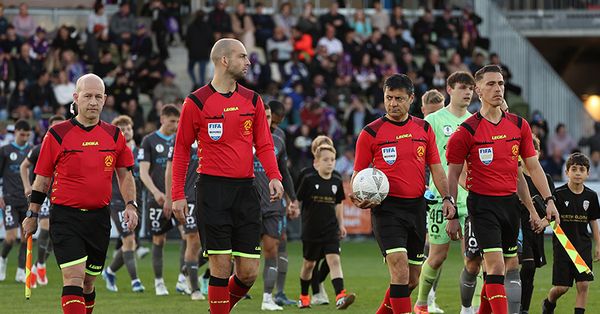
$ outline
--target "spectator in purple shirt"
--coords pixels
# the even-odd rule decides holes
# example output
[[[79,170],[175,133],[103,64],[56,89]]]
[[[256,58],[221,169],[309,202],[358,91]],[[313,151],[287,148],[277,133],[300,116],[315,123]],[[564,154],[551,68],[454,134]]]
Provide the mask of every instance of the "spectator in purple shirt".
[[[29,54],[32,58],[39,60],[45,60],[50,48],[50,45],[48,41],[45,37],[47,31],[41,26],[36,29],[36,34],[29,39],[29,43],[31,47]]]

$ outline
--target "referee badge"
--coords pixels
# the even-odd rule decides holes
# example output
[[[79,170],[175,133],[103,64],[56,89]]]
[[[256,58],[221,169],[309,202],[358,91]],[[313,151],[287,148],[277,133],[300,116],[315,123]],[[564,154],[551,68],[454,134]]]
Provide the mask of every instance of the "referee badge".
[[[397,156],[396,147],[384,147],[386,148],[382,148],[382,154],[384,161],[385,161],[390,165],[394,164],[397,158]]]
[[[493,160],[493,148],[491,147],[487,147],[489,148],[479,148],[479,157],[481,161],[484,165],[489,165]]]
[[[588,200],[584,200],[583,205],[584,210],[587,211],[589,207],[590,202]]]
[[[220,139],[223,133],[223,123],[208,123],[208,134],[211,139],[215,141]]]

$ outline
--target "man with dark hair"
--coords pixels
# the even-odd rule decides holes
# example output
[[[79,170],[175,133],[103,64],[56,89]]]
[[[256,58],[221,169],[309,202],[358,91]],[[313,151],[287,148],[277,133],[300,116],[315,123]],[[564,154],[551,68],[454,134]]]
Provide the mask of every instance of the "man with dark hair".
[[[27,95],[31,102],[32,107],[36,107],[40,108],[42,112],[47,113],[52,113],[58,109],[59,105],[56,99],[54,91],[50,83],[50,75],[47,71],[43,70],[39,73],[37,83],[28,88]]]
[[[467,162],[466,188],[470,190],[467,199],[467,206],[478,245],[482,251],[487,274],[482,290],[479,314],[508,313],[505,285],[505,263],[512,264],[511,258],[517,258],[517,240],[520,225],[519,221],[519,206],[517,192],[521,195],[521,191],[517,188],[518,162],[520,156],[532,179],[547,204],[547,220],[554,216],[558,224],[560,220],[543,170],[539,164],[532,140],[532,134],[528,123],[520,117],[500,110],[504,99],[504,81],[499,66],[489,65],[484,67],[475,74],[476,91],[482,102],[482,109],[461,124],[448,143],[446,157],[449,163],[448,174],[452,196],[457,196],[459,179],[463,172],[463,164]],[[459,223],[446,226],[448,233],[453,240],[461,235]],[[537,229],[541,229],[541,222],[535,210],[530,208],[530,219],[535,225]]]
[[[383,303],[377,313],[411,313],[410,292],[417,286],[422,263],[426,229],[425,225],[426,203],[423,197],[425,190],[425,165],[429,167],[433,182],[443,196],[441,216],[447,219],[455,218],[454,199],[450,197],[446,176],[438,154],[435,134],[427,121],[412,116],[408,113],[414,98],[412,79],[403,74],[395,74],[387,78],[383,86],[386,115],[367,125],[360,134],[357,141],[354,171],[351,181],[351,186],[358,172],[366,168],[371,164],[386,175],[390,183],[390,190],[385,200],[380,203],[373,203],[367,199],[359,201],[354,194],[349,194],[353,202],[359,208],[372,208],[372,218],[375,236],[390,269],[391,282]]]
[[[176,141],[173,160],[173,210],[177,219],[183,223],[189,215],[184,189],[191,144],[198,141],[200,165],[198,169],[199,175],[196,192],[197,216],[204,254],[209,256],[211,267],[211,276],[209,284],[210,309],[213,314],[229,313],[231,309],[250,289],[259,274],[260,256],[261,210],[259,197],[254,187],[253,158],[251,152],[255,151],[270,181],[269,188],[272,203],[279,201],[283,193],[282,178],[278,170],[273,144],[262,101],[258,93],[238,85],[237,81],[243,79],[250,64],[247,51],[240,41],[232,39],[221,39],[212,47],[211,58],[215,66],[215,74],[212,82],[189,95],[184,102],[179,130]],[[235,275],[231,276],[231,256],[235,257]]]
[[[466,110],[472,98],[475,85],[474,78],[470,73],[459,71],[449,76],[447,80],[446,92],[450,95],[450,102],[448,106],[426,116],[425,120],[429,123],[435,135],[436,143],[440,156],[441,163],[445,171],[447,171],[447,164],[445,154],[448,140],[461,123],[472,115]],[[415,305],[414,310],[416,314],[428,313],[428,296],[442,266],[447,257],[450,246],[450,238],[446,232],[446,225],[448,221],[443,220],[443,210],[441,204],[443,197],[433,183],[433,179],[428,183],[437,203],[430,207],[428,218],[429,238],[430,246],[428,258],[424,264],[420,277],[418,301]],[[459,221],[462,229],[465,223],[466,209],[466,190],[460,189],[456,202]]]
[[[166,233],[174,226],[171,217],[170,206],[165,205],[166,198],[165,193],[165,173],[168,154],[170,149],[173,145],[180,117],[180,111],[173,105],[166,105],[162,108],[160,117],[161,126],[158,130],[146,136],[143,140],[137,158],[140,164],[140,178],[149,191],[147,217],[150,223],[149,232],[152,236],[152,261],[155,278],[156,295],[168,295],[168,291],[164,282],[163,275],[163,249],[166,238]]]
[[[52,243],[49,237],[50,197],[50,192],[41,207],[39,217],[40,233],[37,239],[37,262],[33,265],[32,270],[33,277],[32,282],[32,287],[36,287],[36,281],[41,285],[47,285],[46,267],[45,262],[52,251]],[[38,144],[31,149],[23,161],[20,166],[21,177],[24,189],[24,196],[31,194],[32,190],[31,183],[35,180],[35,175],[32,171],[31,175],[29,169],[31,166],[35,169],[40,154],[41,144]],[[49,128],[66,120],[65,116],[57,114],[52,116],[49,120]]]
[[[6,231],[6,236],[3,242],[0,260],[0,281],[4,281],[6,277],[6,272],[7,258],[10,251],[18,236],[18,229],[25,218],[27,206],[27,199],[24,193],[24,189],[20,174],[20,165],[33,146],[28,143],[31,133],[31,125],[25,120],[19,120],[14,127],[15,140],[11,143],[0,148],[0,178],[3,178],[2,190],[4,198],[0,197],[0,207],[4,209],[4,223]],[[25,282],[26,277],[25,272],[26,246],[26,241],[22,238],[19,251],[18,266],[16,274],[15,281],[20,282]]]
[[[111,40],[114,43],[121,49],[122,45],[125,44],[129,45],[132,42],[133,36],[136,32],[136,22],[134,14],[130,14],[130,6],[128,1],[122,1],[120,5],[119,12],[115,13],[110,20],[109,28]]]
[[[134,177],[129,170],[134,164],[132,153],[126,144],[126,140],[117,127],[101,121],[99,117],[106,98],[104,84],[101,78],[93,74],[87,74],[78,79],[74,99],[78,107],[78,115],[69,120],[52,127],[44,139],[35,172],[37,176],[33,185],[27,217],[23,222],[23,235],[25,239],[37,231],[37,216],[49,190],[52,176],[56,179],[52,185],[52,216],[50,233],[57,262],[62,271],[63,285],[61,303],[64,314],[92,312],[95,304],[95,279],[102,272],[110,239],[110,222],[108,206],[110,202],[112,174],[116,171],[120,182],[119,186],[127,205],[123,215],[129,231],[136,228],[138,220],[136,210]]]

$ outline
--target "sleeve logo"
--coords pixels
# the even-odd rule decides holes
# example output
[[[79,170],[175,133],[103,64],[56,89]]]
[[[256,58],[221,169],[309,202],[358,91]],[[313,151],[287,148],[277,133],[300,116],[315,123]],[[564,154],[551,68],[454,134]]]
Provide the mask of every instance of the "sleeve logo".
[[[211,139],[215,141],[220,139],[223,133],[223,123],[208,123],[208,134]]]
[[[489,148],[480,148],[479,151],[479,157],[481,161],[484,165],[489,165],[493,160],[493,148],[491,147],[487,147]]]

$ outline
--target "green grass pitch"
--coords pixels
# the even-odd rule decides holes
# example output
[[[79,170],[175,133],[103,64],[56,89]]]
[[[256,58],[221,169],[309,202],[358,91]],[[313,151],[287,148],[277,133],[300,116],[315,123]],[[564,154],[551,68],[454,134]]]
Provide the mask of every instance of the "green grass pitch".
[[[118,292],[111,292],[106,289],[104,281],[99,276],[96,282],[96,305],[94,313],[207,313],[208,301],[191,301],[188,296],[176,293],[175,288],[179,265],[179,243],[167,243],[165,247],[164,276],[170,295],[160,297],[155,295],[153,274],[150,255],[138,261],[139,276],[146,289],[145,293],[135,293],[131,291],[130,279],[124,267],[117,272],[117,279]],[[345,311],[348,313],[375,313],[381,302],[389,282],[388,270],[374,241],[363,242],[343,242],[341,257],[346,289],[357,294],[356,302]],[[27,302],[24,295],[24,284],[13,282],[17,266],[18,246],[15,246],[9,256],[7,279],[0,283],[0,313],[62,313],[60,302],[62,282],[61,275],[53,255],[49,258],[47,265],[49,285],[33,289],[31,299]],[[458,283],[463,264],[458,243],[452,243],[448,261],[444,266],[437,294],[437,304],[448,313],[454,314],[460,313],[460,299]],[[288,243],[289,259],[289,270],[285,292],[290,298],[297,299],[300,291],[299,275],[302,262],[301,243],[297,241]],[[540,302],[546,297],[551,286],[551,245],[550,238],[546,239],[546,253],[550,263],[536,272],[535,287],[530,313],[540,313]],[[265,313],[260,310],[262,298],[262,274],[250,292],[254,299],[240,301],[231,313]],[[596,297],[600,291],[600,283],[591,282],[587,309],[587,313],[600,313],[600,300]],[[559,300],[555,313],[573,313],[576,292],[574,288]],[[334,304],[324,306],[316,306],[302,311],[308,313],[330,313],[335,310]],[[331,301],[335,299],[333,288],[328,279],[325,286]],[[284,312],[295,312],[300,311],[296,306],[284,307]],[[417,290],[412,293],[413,305],[417,296]],[[106,265],[112,263],[112,257],[108,257]],[[112,256],[113,243],[108,255]],[[144,245],[150,247],[149,243],[145,240]],[[35,260],[36,252],[35,248],[33,254]]]

